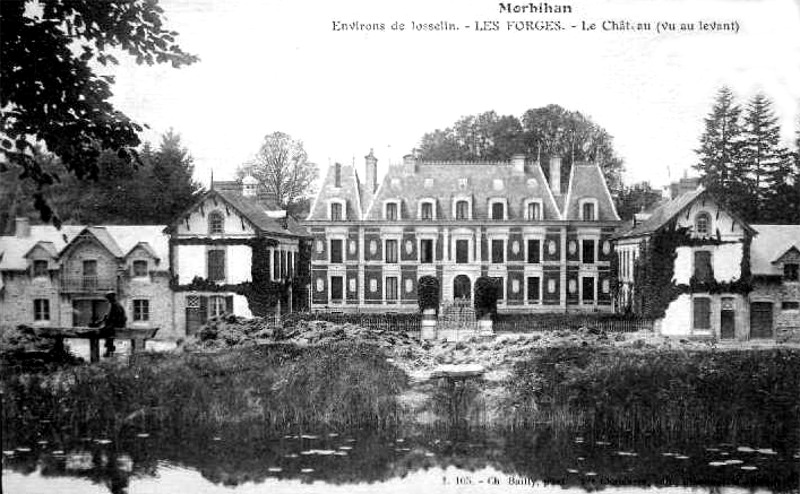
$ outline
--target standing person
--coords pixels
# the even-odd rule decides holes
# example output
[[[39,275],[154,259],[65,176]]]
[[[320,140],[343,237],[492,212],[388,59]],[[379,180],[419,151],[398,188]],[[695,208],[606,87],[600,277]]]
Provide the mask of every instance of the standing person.
[[[114,334],[116,329],[125,327],[127,320],[125,312],[123,308],[116,299],[116,294],[113,292],[108,292],[105,296],[109,303],[109,309],[101,322],[100,334],[107,339],[105,344],[106,350],[105,356],[109,356],[114,353],[115,347],[113,341]]]

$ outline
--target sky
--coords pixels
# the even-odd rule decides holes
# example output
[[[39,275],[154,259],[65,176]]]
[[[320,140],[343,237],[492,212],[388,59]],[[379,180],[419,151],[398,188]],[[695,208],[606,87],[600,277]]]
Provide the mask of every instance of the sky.
[[[625,183],[649,181],[658,187],[678,178],[696,162],[695,150],[717,89],[728,84],[743,104],[760,90],[773,100],[787,146],[791,143],[800,113],[800,0],[564,0],[549,3],[573,7],[570,14],[501,13],[499,1],[479,0],[338,1],[242,0],[161,0],[169,28],[178,31],[181,48],[200,57],[200,62],[177,70],[169,66],[139,66],[127,59],[115,69],[114,104],[129,116],[149,126],[143,137],[156,143],[160,134],[173,127],[195,159],[196,177],[207,186],[212,169],[215,179],[232,179],[238,166],[254,157],[265,135],[280,130],[303,142],[311,160],[319,165],[322,174],[331,162],[354,163],[363,174],[364,157],[372,148],[379,161],[379,174],[415,147],[424,133],[451,125],[461,116],[489,111],[520,116],[528,109],[554,104],[586,114],[613,136],[615,149],[626,165]],[[517,21],[560,21],[563,31],[516,31]],[[650,22],[651,30],[641,32],[602,29],[604,21]],[[385,31],[334,30],[334,22],[384,23]],[[412,31],[411,24],[446,22],[460,27],[452,31]],[[700,21],[737,24],[738,32],[699,30]],[[695,31],[656,32],[659,22],[693,24]],[[476,30],[485,20],[498,22],[498,31]],[[394,32],[391,25],[401,21],[407,29]],[[583,23],[597,25],[594,31],[583,30]]]

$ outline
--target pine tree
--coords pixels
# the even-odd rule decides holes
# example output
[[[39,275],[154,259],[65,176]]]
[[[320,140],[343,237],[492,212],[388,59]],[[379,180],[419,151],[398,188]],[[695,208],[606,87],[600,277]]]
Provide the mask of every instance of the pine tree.
[[[740,179],[742,171],[739,158],[742,147],[741,107],[735,103],[733,91],[724,85],[717,93],[714,105],[705,122],[705,130],[700,140],[700,147],[696,152],[699,156],[699,162],[693,167],[699,171],[702,184],[717,197],[742,215],[748,211],[748,197]]]
[[[744,118],[743,133],[744,137],[741,158],[744,174],[741,178],[746,185],[751,203],[747,216],[750,221],[773,222],[781,219],[772,217],[781,213],[774,208],[782,201],[779,194],[788,183],[791,165],[788,150],[780,145],[780,127],[774,114],[772,101],[763,94],[758,93],[748,103]]]

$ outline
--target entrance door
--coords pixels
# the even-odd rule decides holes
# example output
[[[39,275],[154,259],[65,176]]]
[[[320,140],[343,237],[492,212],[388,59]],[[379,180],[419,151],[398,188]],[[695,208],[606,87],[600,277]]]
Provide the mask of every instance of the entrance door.
[[[73,327],[84,327],[91,326],[99,322],[101,318],[105,315],[108,310],[108,301],[100,299],[84,299],[80,300],[73,300]]]
[[[720,316],[721,339],[731,339],[735,338],[735,321],[734,300],[731,298],[723,298],[722,301]]]
[[[471,283],[469,278],[465,275],[459,275],[454,278],[453,284],[453,292],[455,300],[464,299],[471,299]]]
[[[750,334],[751,338],[773,338],[773,333],[772,325],[773,321],[773,304],[769,302],[752,302],[750,309]]]
[[[188,295],[186,299],[186,331],[187,335],[194,335],[208,319],[208,296]]]

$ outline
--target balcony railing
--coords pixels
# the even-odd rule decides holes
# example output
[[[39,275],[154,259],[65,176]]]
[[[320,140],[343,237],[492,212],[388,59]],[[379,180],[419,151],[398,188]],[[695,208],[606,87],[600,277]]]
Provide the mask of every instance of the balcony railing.
[[[116,290],[116,280],[112,277],[83,276],[77,277],[67,277],[61,279],[60,291],[63,293],[100,293]]]

